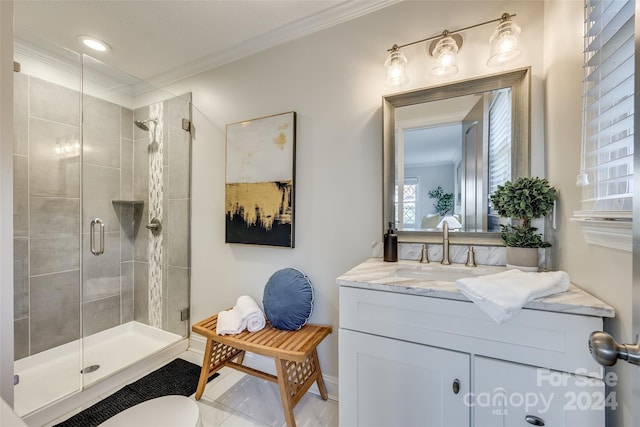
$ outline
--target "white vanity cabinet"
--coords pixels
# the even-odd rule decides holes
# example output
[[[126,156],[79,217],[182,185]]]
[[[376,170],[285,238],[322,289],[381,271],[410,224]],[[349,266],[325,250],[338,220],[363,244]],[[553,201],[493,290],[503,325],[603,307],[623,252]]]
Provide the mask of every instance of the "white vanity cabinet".
[[[616,403],[605,398],[603,382],[597,379],[509,362],[476,356],[474,360],[474,418],[476,427],[544,425],[558,427],[591,427],[604,426],[604,405]]]
[[[340,423],[341,427],[362,426],[415,426],[528,427],[532,425],[604,427],[604,395],[603,370],[590,356],[587,344],[589,333],[603,328],[602,316],[524,309],[515,317],[500,326],[471,302],[458,295],[458,300],[415,294],[406,283],[393,292],[388,284],[367,288],[366,283],[359,285],[348,277],[342,275],[337,281],[340,287],[339,370]],[[426,292],[423,285],[417,292]]]
[[[469,409],[464,403],[462,396],[469,391],[469,368],[470,358],[468,354],[348,330],[340,328],[339,335],[340,359],[340,426],[431,426],[464,427],[469,425]],[[454,383],[458,384],[456,394],[453,389]]]

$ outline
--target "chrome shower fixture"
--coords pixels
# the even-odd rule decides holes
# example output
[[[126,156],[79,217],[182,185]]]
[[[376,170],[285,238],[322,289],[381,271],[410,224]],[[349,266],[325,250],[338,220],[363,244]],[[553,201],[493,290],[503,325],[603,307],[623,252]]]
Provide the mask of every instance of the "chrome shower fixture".
[[[134,121],[134,124],[139,128],[144,131],[149,131],[149,129],[148,124],[153,122],[154,126],[158,124],[156,119],[147,119],[145,120],[138,120]]]

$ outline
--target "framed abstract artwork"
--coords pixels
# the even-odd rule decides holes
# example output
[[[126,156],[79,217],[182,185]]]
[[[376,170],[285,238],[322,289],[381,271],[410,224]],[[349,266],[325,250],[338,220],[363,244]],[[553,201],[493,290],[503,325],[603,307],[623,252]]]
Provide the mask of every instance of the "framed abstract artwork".
[[[226,176],[225,185],[226,243],[239,243],[289,247],[294,248],[294,201],[296,118],[296,112],[289,112],[227,125],[226,130]]]

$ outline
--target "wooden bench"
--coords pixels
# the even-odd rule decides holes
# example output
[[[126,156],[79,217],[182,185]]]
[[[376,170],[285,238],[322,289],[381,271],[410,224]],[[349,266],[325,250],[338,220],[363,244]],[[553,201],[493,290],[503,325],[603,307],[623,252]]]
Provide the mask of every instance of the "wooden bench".
[[[274,328],[268,322],[265,328],[256,332],[243,331],[241,334],[220,336],[216,334],[217,314],[192,325],[192,331],[207,338],[203,364],[195,397],[198,401],[203,393],[208,379],[224,365],[263,379],[275,382],[279,385],[280,394],[287,426],[295,427],[293,409],[313,383],[317,382],[322,399],[327,400],[327,391],[323,380],[316,349],[322,340],[333,331],[331,326],[307,324],[297,331],[285,331]],[[274,358],[276,367],[276,376],[242,365],[245,351]]]

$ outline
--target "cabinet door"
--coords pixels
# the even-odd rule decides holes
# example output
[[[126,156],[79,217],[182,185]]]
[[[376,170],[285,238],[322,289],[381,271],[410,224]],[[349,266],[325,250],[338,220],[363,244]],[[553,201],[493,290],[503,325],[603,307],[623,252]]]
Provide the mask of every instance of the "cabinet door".
[[[601,380],[488,358],[474,357],[474,392],[470,401],[474,409],[475,427],[494,427],[498,426],[513,427],[530,427],[534,425],[544,425],[548,427],[603,427],[605,422],[605,405],[615,405],[615,396],[606,399],[604,384]]]
[[[340,426],[347,427],[403,426],[444,427],[469,426],[470,410],[464,403],[463,396],[469,392],[469,355],[462,353],[341,329],[339,333],[340,356],[339,408]]]

